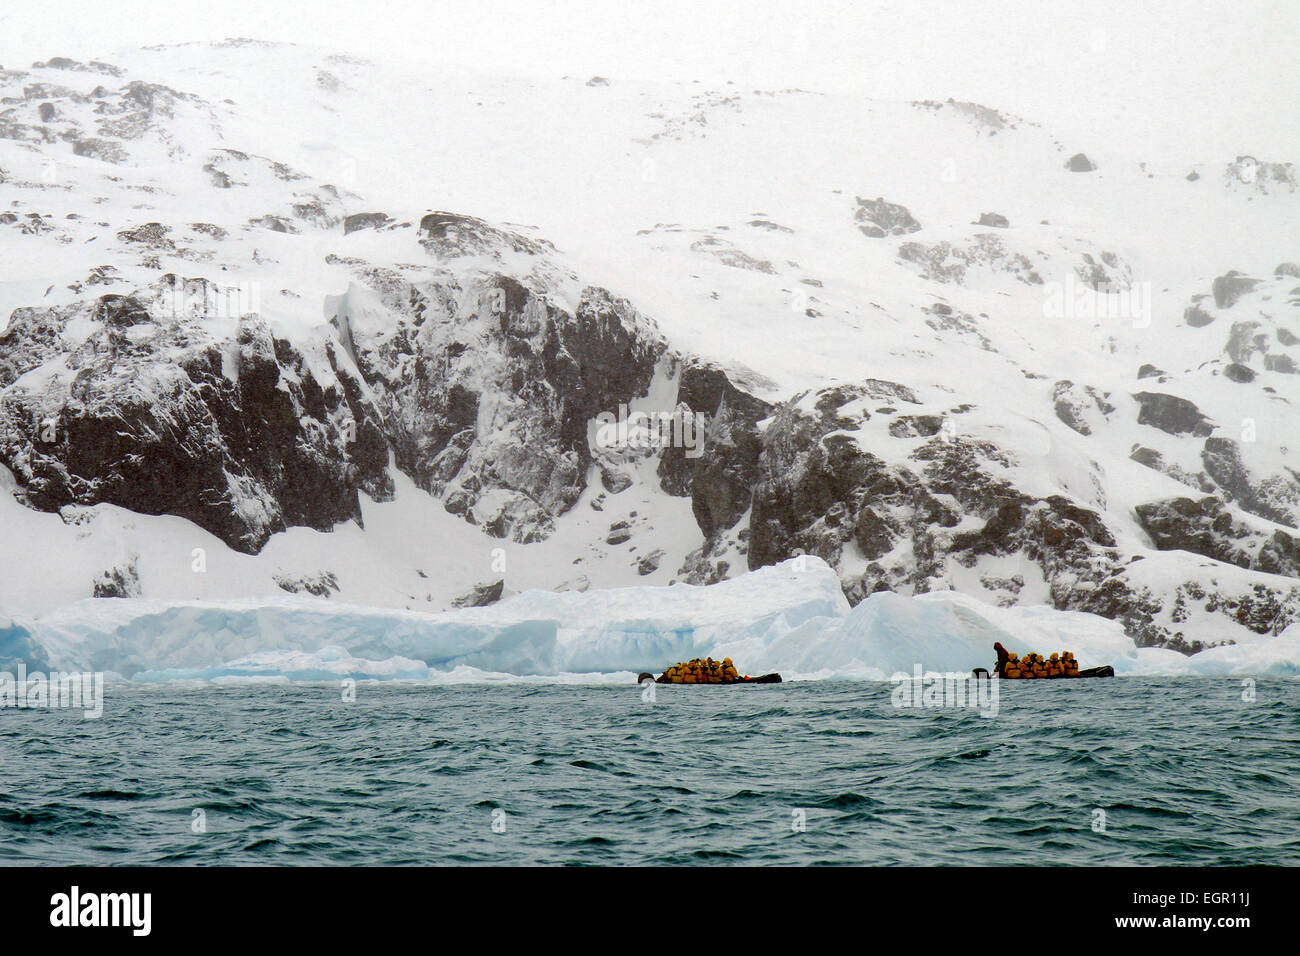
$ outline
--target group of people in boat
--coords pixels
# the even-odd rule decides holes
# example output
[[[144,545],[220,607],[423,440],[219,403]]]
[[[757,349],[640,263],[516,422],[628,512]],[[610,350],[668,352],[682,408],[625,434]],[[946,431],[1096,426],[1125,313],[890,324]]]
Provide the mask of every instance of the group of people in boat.
[[[696,659],[672,665],[666,670],[659,681],[665,683],[731,683],[749,679],[740,676],[730,657],[717,662],[713,658]]]
[[[997,642],[993,645],[998,658],[995,671],[998,677],[1006,679],[1046,679],[1079,677],[1078,663],[1071,651],[1055,652],[1045,659],[1039,654],[1031,652],[1022,658],[1017,654],[1008,652],[1001,643]]]
[[[1095,667],[1081,674],[1078,662],[1071,651],[1055,652],[1046,657],[1032,651],[1022,656],[1008,651],[999,641],[993,646],[998,659],[993,673],[1001,679],[1050,679],[1113,676],[1114,672],[1110,666]],[[697,658],[671,665],[656,680],[651,673],[642,673],[637,681],[654,680],[658,683],[689,684],[723,684],[756,682],[761,683],[780,682],[780,676],[775,674],[757,678],[741,676],[730,657],[719,661],[710,658]],[[975,670],[976,676],[989,674],[982,667]]]

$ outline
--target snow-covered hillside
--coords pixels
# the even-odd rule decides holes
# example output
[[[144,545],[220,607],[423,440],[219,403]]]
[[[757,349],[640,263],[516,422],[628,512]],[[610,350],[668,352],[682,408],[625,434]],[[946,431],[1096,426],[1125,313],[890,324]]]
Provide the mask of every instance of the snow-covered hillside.
[[[506,80],[431,67],[423,73],[300,47],[233,41],[133,50],[85,63],[55,58],[0,74],[0,608],[32,616],[96,595],[214,603],[296,593],[354,605],[437,612],[522,591],[713,583],[805,553],[827,561],[851,605],[880,590],[909,595],[952,589],[988,606],[1041,605],[1102,615],[1139,644],[1183,649],[1275,636],[1300,617],[1300,450],[1292,439],[1300,387],[1300,194],[1289,156],[1201,155],[1192,130],[1184,149],[1151,156],[1054,132],[1053,117],[1020,118],[968,102],[892,102],[688,82],[647,88],[609,76]],[[613,442],[601,422],[625,409],[690,439],[689,422],[706,422],[699,442]]]

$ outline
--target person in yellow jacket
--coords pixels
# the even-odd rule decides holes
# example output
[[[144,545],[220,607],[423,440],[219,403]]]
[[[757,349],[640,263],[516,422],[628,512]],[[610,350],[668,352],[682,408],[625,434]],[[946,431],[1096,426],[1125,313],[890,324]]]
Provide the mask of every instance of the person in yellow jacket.
[[[1078,677],[1078,663],[1071,651],[1067,651],[1063,653],[1063,669],[1065,677]]]

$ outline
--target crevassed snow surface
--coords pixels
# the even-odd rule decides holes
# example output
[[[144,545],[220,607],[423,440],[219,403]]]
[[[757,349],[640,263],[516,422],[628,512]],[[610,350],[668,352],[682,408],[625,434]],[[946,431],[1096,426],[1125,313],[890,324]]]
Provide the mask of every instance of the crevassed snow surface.
[[[840,678],[878,680],[913,671],[967,673],[973,667],[990,665],[996,640],[1013,652],[1074,650],[1084,668],[1109,662],[1119,674],[1300,676],[1300,625],[1256,642],[1210,649],[1191,658],[1163,649],[1137,648],[1118,623],[1092,615],[1037,607],[997,608],[952,591],[909,597],[879,592],[850,611],[834,571],[819,559],[806,556],[713,585],[624,588],[581,593],[532,591],[490,607],[432,614],[334,604],[325,600],[289,597],[277,601],[179,602],[125,599],[86,600],[34,619],[0,616],[0,658],[51,669],[103,671],[136,681],[328,680],[355,679],[455,682],[542,680],[557,682],[618,682],[691,656],[731,657],[749,674],[777,670],[788,679]]]

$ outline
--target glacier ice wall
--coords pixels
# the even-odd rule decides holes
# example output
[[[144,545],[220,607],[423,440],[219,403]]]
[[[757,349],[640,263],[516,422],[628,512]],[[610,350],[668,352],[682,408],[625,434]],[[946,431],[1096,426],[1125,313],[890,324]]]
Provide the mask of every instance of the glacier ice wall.
[[[992,664],[995,640],[1014,652],[1073,650],[1084,668],[1109,662],[1120,675],[1213,675],[1300,676],[1300,625],[1255,642],[1211,649],[1190,657],[1165,649],[1137,648],[1118,623],[1094,615],[1036,607],[999,608],[951,591],[908,597],[881,591],[850,610],[835,572],[821,560],[807,556],[708,586],[637,587],[583,592],[531,591],[491,606],[437,614],[359,607],[300,597],[188,604],[126,599],[88,599],[34,620],[0,615],[0,664],[24,660],[30,668],[102,671],[136,681],[337,680],[342,678],[444,682],[505,680],[626,681],[639,670],[657,671],[674,661],[696,656],[731,657],[749,674],[778,670],[788,678],[886,679],[901,672],[958,672]]]
[[[684,585],[575,592],[530,591],[496,605],[437,614],[357,607],[300,597],[224,602],[179,603],[129,599],[80,601],[26,624],[15,622],[15,641],[23,628],[55,668],[110,671],[135,680],[287,675],[302,679],[327,679],[340,676],[422,679],[455,671],[523,676],[658,670],[675,660],[706,653],[742,635],[763,642],[815,619],[838,621],[850,611],[835,573],[822,560],[811,558],[797,559],[707,587]]]

